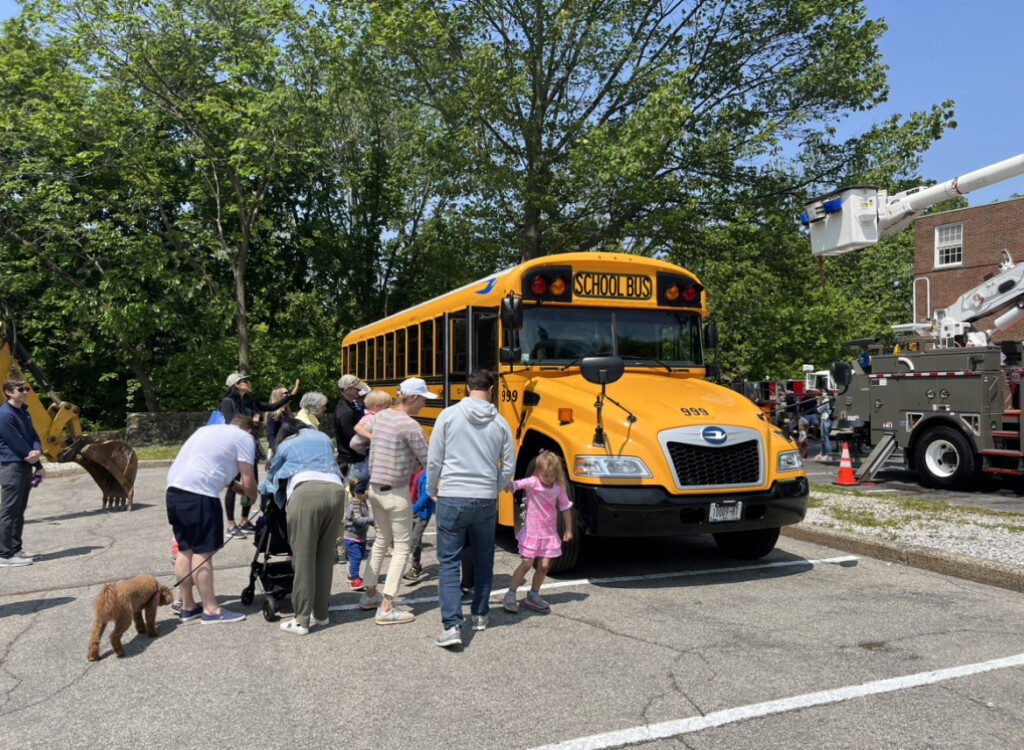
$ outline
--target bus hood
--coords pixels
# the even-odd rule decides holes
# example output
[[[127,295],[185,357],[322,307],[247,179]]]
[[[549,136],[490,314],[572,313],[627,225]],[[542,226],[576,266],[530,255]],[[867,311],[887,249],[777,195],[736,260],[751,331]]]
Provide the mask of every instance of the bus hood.
[[[646,431],[688,425],[716,423],[755,428],[767,432],[769,425],[762,420],[760,410],[746,397],[728,388],[716,385],[699,378],[666,378],[663,373],[650,374],[628,371],[622,379],[605,387],[606,398],[602,416],[606,430],[619,423],[624,429],[629,426],[628,418],[631,413],[635,418],[634,429]],[[596,421],[595,403],[601,392],[601,387],[586,381],[579,373],[563,377],[535,379],[527,388],[545,401],[546,412],[555,407],[572,408],[574,420],[592,424]]]

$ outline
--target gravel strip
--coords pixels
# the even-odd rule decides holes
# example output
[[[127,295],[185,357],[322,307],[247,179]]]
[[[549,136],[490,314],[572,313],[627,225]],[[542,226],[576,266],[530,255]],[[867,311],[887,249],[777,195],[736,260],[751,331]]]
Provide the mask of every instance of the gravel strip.
[[[898,499],[888,496],[821,492],[812,490],[812,500],[822,506],[809,508],[804,523],[872,537],[884,541],[918,546],[970,557],[1024,566],[1024,514],[992,512],[953,506],[933,511],[902,507]],[[855,514],[853,519],[843,518],[847,514]]]

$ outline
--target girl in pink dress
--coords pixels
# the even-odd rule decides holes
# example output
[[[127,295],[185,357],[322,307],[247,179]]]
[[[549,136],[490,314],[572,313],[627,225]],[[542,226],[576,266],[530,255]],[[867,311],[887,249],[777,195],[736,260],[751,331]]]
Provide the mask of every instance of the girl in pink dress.
[[[535,559],[539,559],[532,581],[531,590],[521,604],[529,609],[539,611],[549,611],[549,604],[539,597],[539,589],[550,567],[550,559],[561,555],[561,541],[569,542],[573,536],[570,509],[572,504],[567,496],[561,461],[555,453],[543,452],[537,458],[533,476],[511,483],[512,491],[525,489],[526,515],[525,523],[517,536],[522,561],[511,577],[509,588],[503,599],[503,607],[507,612],[518,613],[516,591],[533,565]],[[565,531],[560,540],[557,530],[557,514],[560,510],[563,516]]]

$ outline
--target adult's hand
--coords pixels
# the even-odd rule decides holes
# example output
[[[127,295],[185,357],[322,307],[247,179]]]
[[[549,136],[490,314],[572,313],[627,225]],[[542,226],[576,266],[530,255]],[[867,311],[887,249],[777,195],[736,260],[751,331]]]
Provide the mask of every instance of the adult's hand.
[[[293,395],[297,394],[299,387],[300,383],[300,379],[296,379],[294,386],[290,393]]]

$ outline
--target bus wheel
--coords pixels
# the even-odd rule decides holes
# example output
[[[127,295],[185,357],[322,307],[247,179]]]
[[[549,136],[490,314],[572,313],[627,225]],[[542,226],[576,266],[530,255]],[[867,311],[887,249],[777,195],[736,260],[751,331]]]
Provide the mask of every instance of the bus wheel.
[[[975,476],[975,459],[967,440],[961,433],[951,427],[941,426],[928,431],[918,442],[915,448],[915,464],[918,472],[926,484],[935,487],[969,488]]]
[[[563,541],[561,546],[562,552],[560,556],[551,560],[549,573],[561,573],[570,571],[577,563],[579,559],[582,545],[583,534],[579,520],[575,504],[569,509],[573,526],[573,538],[567,542]],[[560,536],[564,534],[564,525],[560,512],[558,518],[558,532]],[[571,500],[573,496],[571,488],[567,490]]]
[[[754,559],[763,557],[774,549],[780,534],[780,527],[759,529],[744,531],[721,533],[714,533],[713,537],[720,550],[726,555],[739,559]]]

